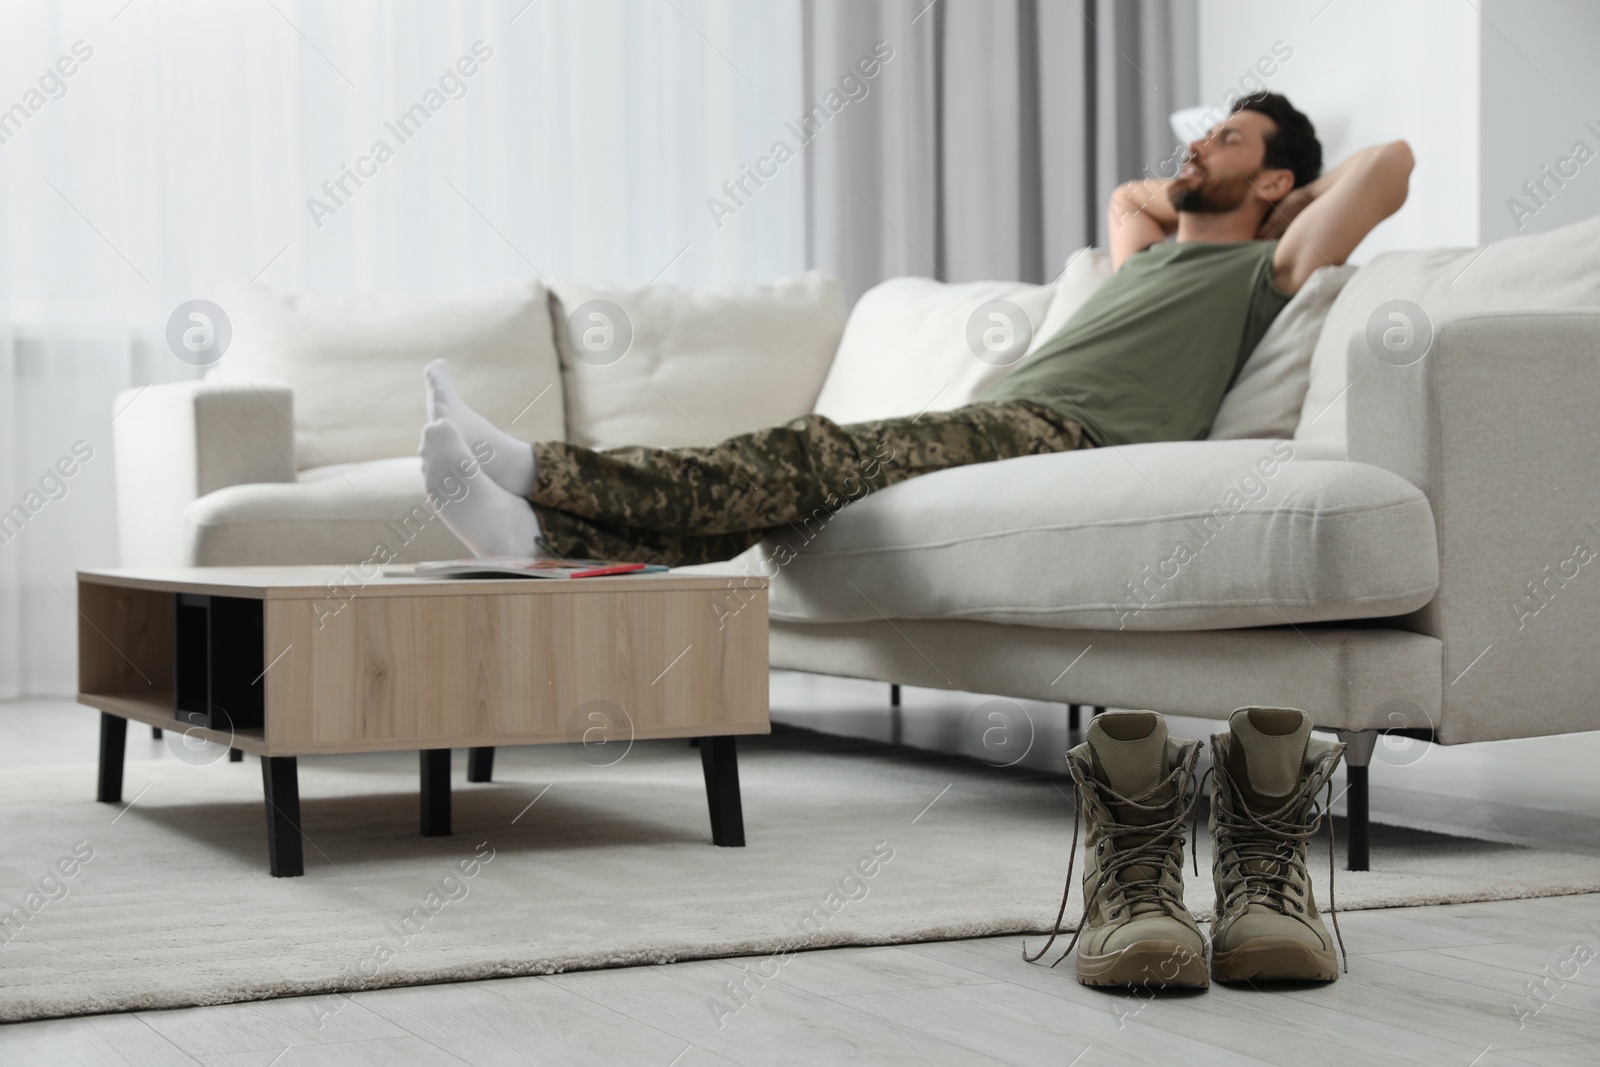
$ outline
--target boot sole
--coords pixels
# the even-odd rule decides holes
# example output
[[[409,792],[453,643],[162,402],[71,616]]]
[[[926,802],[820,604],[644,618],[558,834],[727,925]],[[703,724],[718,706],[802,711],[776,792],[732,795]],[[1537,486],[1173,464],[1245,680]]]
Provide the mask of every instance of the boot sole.
[[[1081,984],[1092,986],[1138,986],[1196,988],[1208,988],[1210,979],[1204,956],[1174,940],[1150,940],[1135,943],[1119,951],[1102,955],[1086,955],[1080,950],[1077,956],[1077,976]]]
[[[1334,952],[1314,949],[1294,939],[1285,937],[1261,937],[1247,941],[1235,949],[1219,952],[1213,950],[1210,972],[1213,979],[1221,983],[1256,981],[1336,981],[1340,975]]]

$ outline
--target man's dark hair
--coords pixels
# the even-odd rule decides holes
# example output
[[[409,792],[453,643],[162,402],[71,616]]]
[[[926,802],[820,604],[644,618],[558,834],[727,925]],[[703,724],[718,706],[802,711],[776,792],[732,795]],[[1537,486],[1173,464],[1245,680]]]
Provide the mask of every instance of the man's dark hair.
[[[1281,94],[1261,92],[1237,100],[1231,109],[1233,113],[1248,110],[1264,115],[1276,125],[1276,132],[1266,137],[1263,166],[1276,169],[1289,169],[1293,174],[1295,187],[1306,185],[1320,175],[1322,164],[1322,148],[1311,122]]]

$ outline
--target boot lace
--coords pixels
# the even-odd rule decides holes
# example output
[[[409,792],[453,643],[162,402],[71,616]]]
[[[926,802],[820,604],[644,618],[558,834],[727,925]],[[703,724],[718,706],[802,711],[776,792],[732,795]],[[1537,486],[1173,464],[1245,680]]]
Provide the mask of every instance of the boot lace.
[[[1194,773],[1201,745],[1189,745],[1184,756],[1168,774],[1139,796],[1125,797],[1084,769],[1070,765],[1075,786],[1073,835],[1063,895],[1049,940],[1030,957],[1024,941],[1022,955],[1026,962],[1035,962],[1044,956],[1059,935],[1072,885],[1082,813],[1086,804],[1103,832],[1097,849],[1102,862],[1100,874],[1085,895],[1082,912],[1067,948],[1051,967],[1065,960],[1079,941],[1086,916],[1097,902],[1104,900],[1113,919],[1153,912],[1173,914],[1181,909],[1181,859],[1185,842],[1184,825],[1198,798]],[[1163,817],[1138,825],[1120,822],[1112,815],[1119,805]],[[1122,873],[1143,867],[1150,872],[1121,880]],[[1170,786],[1174,797],[1166,802],[1153,800]],[[1117,844],[1129,834],[1145,839],[1136,844]]]
[[[1282,806],[1274,811],[1256,814],[1235,796],[1232,782],[1225,771],[1214,775],[1219,798],[1214,804],[1216,860],[1219,877],[1229,888],[1219,907],[1219,918],[1251,903],[1260,903],[1284,914],[1307,915],[1307,898],[1311,891],[1305,856],[1310,840],[1326,826],[1329,862],[1329,913],[1345,970],[1348,974],[1348,960],[1338,921],[1334,892],[1335,846],[1331,815],[1332,781],[1328,780],[1325,804],[1317,804],[1313,789],[1301,787]],[[1203,792],[1206,780],[1218,769],[1214,764],[1203,776],[1197,794]],[[1198,834],[1198,812],[1194,830]]]

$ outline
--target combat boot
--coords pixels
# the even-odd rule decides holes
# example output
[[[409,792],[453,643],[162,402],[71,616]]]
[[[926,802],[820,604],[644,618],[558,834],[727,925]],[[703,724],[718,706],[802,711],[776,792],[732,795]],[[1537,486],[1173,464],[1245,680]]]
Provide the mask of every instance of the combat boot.
[[[1340,976],[1334,941],[1319,914],[1307,865],[1307,843],[1328,818],[1330,889],[1332,893],[1332,817],[1316,803],[1315,794],[1327,785],[1343,754],[1344,745],[1311,737],[1312,723],[1306,712],[1291,708],[1247,707],[1232,712],[1229,731],[1211,737],[1211,828],[1215,848],[1213,868],[1217,908],[1211,929],[1211,977],[1220,982],[1271,980],[1334,981]]]
[[[1084,742],[1066,755],[1077,789],[1072,856],[1055,929],[1059,931],[1070,893],[1080,818],[1085,825],[1082,920],[1060,963],[1077,946],[1077,976],[1082,984],[1098,986],[1206,987],[1209,983],[1203,934],[1183,902],[1183,856],[1186,820],[1196,801],[1195,769],[1202,743],[1169,738],[1165,718],[1152,711],[1106,712],[1092,719]],[[1055,940],[1054,933],[1044,947],[1027,960],[1038,960]]]

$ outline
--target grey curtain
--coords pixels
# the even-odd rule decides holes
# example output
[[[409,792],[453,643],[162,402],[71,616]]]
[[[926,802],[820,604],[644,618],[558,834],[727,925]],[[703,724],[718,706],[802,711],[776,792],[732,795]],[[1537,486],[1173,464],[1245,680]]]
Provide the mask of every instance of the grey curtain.
[[[806,150],[809,262],[842,278],[851,299],[888,276],[923,275],[954,282],[983,279],[1042,281],[1054,277],[1073,248],[1105,241],[1103,205],[1112,188],[1121,181],[1159,171],[1176,146],[1166,116],[1198,101],[1195,0],[901,0],[803,0],[807,105],[820,102],[847,77],[857,77],[865,91],[817,131]],[[862,78],[860,62],[893,49],[872,78]]]

